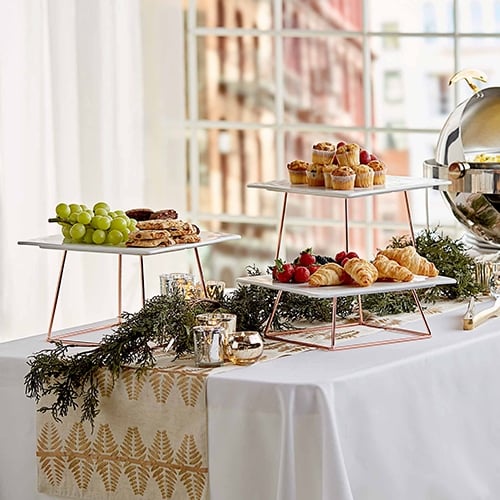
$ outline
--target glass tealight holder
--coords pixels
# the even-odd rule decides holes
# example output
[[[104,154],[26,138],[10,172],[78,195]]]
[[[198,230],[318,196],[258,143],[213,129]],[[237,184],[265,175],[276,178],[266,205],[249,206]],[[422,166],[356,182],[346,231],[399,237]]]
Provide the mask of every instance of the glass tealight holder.
[[[209,280],[205,282],[206,292],[206,297],[211,300],[217,301],[221,301],[223,297],[225,289],[225,281]]]
[[[224,361],[224,328],[220,326],[206,325],[198,325],[191,328],[193,337],[195,364],[198,367],[214,367],[221,366]]]
[[[186,273],[168,273],[160,275],[160,291],[162,295],[168,295],[173,293],[177,289],[187,298],[191,298],[195,294],[196,288],[194,277],[192,274]]]

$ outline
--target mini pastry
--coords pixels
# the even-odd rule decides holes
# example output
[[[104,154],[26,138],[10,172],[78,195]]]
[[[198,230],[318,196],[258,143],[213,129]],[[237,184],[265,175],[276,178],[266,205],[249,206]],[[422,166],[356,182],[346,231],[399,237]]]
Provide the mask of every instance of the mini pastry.
[[[288,173],[291,184],[307,184],[307,177],[306,173],[309,163],[301,160],[294,160],[287,164]]]
[[[307,182],[309,186],[315,187],[324,186],[323,165],[316,163],[308,164],[306,173],[307,177]]]
[[[355,179],[355,173],[353,169],[347,166],[338,166],[334,168],[331,174],[332,189],[341,190],[350,190],[354,189]]]
[[[363,287],[366,287],[371,285],[377,280],[378,276],[378,272],[376,267],[370,262],[366,260],[358,258],[351,258],[346,261],[344,265],[344,269],[347,274],[353,279],[355,283]]]
[[[320,142],[312,145],[312,162],[324,165],[328,165],[332,163],[335,153],[336,146],[329,142]]]
[[[344,284],[347,279],[347,275],[343,267],[333,262],[332,263],[328,263],[321,266],[311,275],[308,282],[310,286],[316,287],[325,286],[332,286]]]
[[[368,162],[368,166],[374,171],[374,176],[373,185],[384,185],[386,180],[386,174],[387,170],[386,166],[382,161],[378,160],[373,160]]]
[[[418,254],[414,246],[409,246],[402,248],[389,248],[377,252],[395,261],[401,265],[409,269],[412,273],[429,277],[435,277],[439,275],[439,272],[435,265],[424,257]]]
[[[384,255],[378,254],[374,260],[373,265],[377,268],[379,280],[389,280],[394,281],[407,282],[412,281],[414,276],[412,272],[407,268],[399,264],[394,260],[390,259]]]
[[[359,187],[366,188],[373,186],[374,178],[374,172],[369,166],[364,164],[360,164],[353,167],[356,175],[355,180],[355,187]]]
[[[331,164],[329,165],[325,165],[323,168],[324,183],[326,188],[332,189],[332,180],[331,175],[336,165]]]
[[[337,162],[341,166],[347,165],[352,167],[360,163],[359,158],[360,150],[360,146],[355,143],[348,143],[350,144],[345,144],[338,147],[336,153]]]

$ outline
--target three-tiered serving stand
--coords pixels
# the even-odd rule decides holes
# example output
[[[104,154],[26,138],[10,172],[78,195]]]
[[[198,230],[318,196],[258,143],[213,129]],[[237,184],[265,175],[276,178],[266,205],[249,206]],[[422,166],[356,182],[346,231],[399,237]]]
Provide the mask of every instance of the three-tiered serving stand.
[[[457,281],[452,278],[441,276],[432,278],[417,276],[409,283],[390,282],[377,282],[368,287],[348,285],[317,287],[311,287],[307,284],[281,283],[273,280],[271,275],[261,275],[237,278],[239,284],[260,286],[277,291],[271,314],[267,321],[264,332],[265,337],[305,346],[331,350],[348,349],[430,338],[432,334],[416,291],[421,288],[429,288],[440,285],[452,284]],[[345,249],[349,251],[349,227],[348,204],[351,199],[397,192],[402,192],[404,196],[411,238],[415,244],[415,237],[408,195],[411,190],[424,189],[448,183],[446,180],[408,177],[402,176],[387,176],[385,185],[343,191],[320,187],[310,187],[306,185],[295,185],[286,180],[277,180],[266,182],[248,184],[248,187],[283,193],[283,200],[276,252],[276,259],[280,255],[288,196],[296,194],[344,199]],[[298,329],[283,331],[271,331],[271,326],[283,293],[287,292],[320,299],[332,299],[332,317],[329,335],[329,341],[327,345],[299,338],[301,333],[310,333],[317,329],[325,330],[324,326],[315,328]],[[367,294],[401,292],[410,291],[423,321],[424,331],[402,328],[392,325],[367,321],[363,313],[361,296]],[[337,345],[337,329],[351,326],[358,325],[402,334],[395,337]],[[337,298],[357,295],[358,299],[358,321],[338,325],[336,320]]]

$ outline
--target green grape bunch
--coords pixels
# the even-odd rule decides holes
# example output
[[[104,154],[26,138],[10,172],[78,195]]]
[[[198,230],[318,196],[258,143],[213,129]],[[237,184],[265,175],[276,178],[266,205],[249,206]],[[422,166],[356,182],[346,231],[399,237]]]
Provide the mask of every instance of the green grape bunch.
[[[49,221],[55,221],[60,224],[62,234],[64,238],[64,243],[81,243],[101,245],[109,245],[116,246],[124,244],[127,240],[131,232],[135,231],[136,227],[136,220],[128,217],[123,210],[116,210],[112,211],[108,203],[101,201],[95,204],[92,209],[83,204],[69,203],[71,204],[60,203],[55,207],[56,218]]]

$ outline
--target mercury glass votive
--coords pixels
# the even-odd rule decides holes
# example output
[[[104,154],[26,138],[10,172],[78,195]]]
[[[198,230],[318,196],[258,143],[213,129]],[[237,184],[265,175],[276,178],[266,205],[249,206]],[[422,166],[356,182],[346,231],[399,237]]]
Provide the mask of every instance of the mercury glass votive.
[[[229,336],[236,330],[237,322],[237,317],[235,314],[227,313],[204,313],[196,315],[196,324],[205,325],[220,326],[224,328],[224,346],[226,346],[228,341]]]
[[[235,332],[230,335],[224,349],[225,355],[229,361],[236,365],[250,365],[257,361],[263,353],[264,349],[264,342],[262,337],[258,331],[240,331],[239,332]]]
[[[214,367],[221,366],[224,361],[224,330],[222,326],[198,325],[191,328],[193,337],[195,364],[198,367]]]

